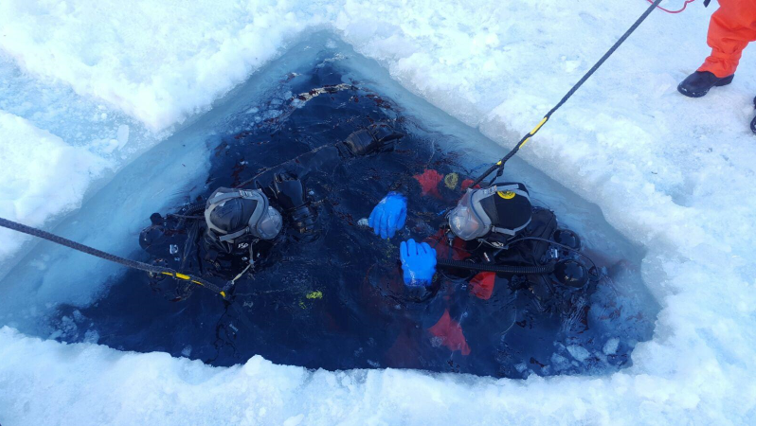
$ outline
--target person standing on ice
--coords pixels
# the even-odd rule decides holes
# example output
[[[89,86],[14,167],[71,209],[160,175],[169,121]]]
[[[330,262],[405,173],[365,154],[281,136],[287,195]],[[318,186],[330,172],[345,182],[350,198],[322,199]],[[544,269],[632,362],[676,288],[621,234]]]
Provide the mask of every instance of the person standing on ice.
[[[745,47],[756,39],[756,0],[719,0],[720,6],[712,15],[708,30],[707,43],[713,50],[701,66],[678,85],[678,91],[686,96],[695,98],[705,96],[712,87],[724,86],[731,83]],[[755,132],[755,117],[751,123],[751,128]]]

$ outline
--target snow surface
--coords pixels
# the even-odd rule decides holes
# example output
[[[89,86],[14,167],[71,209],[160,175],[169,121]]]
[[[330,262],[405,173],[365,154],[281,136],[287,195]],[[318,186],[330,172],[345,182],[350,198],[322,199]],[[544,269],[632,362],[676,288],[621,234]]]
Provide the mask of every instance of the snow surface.
[[[756,302],[756,139],[748,129],[756,83],[754,44],[747,49],[734,82],[702,99],[687,99],[676,92],[676,84],[698,66],[709,51],[704,42],[710,12],[693,3],[682,15],[655,13],[521,152],[521,157],[601,208],[607,220],[630,239],[647,247],[643,278],[662,306],[653,340],[636,346],[632,367],[606,377],[558,377],[517,381],[393,370],[352,371],[336,373],[273,365],[258,357],[239,367],[216,368],[162,354],[131,354],[92,344],[69,345],[27,337],[7,327],[0,334],[0,424],[273,424],[500,423],[755,424]],[[24,90],[0,85],[1,212],[32,224],[52,223],[58,215],[79,205],[89,190],[191,118],[296,41],[317,30],[330,29],[361,53],[380,62],[405,87],[507,147],[533,126],[648,5],[644,0],[567,2],[529,1],[364,1],[116,2],[2,0],[0,8],[0,71],[14,69],[14,81],[26,81],[44,95],[23,100]],[[1,233],[0,257],[19,249],[20,241]],[[32,166],[23,159],[35,159],[46,167]],[[143,141],[127,153],[133,137]],[[59,196],[62,181],[70,188]]]
[[[0,147],[0,182],[3,182],[3,188],[0,192],[0,217],[34,226],[41,226],[49,216],[78,208],[91,181],[98,177],[109,166],[108,162],[84,149],[68,145],[63,140],[47,131],[39,129],[25,119],[0,110],[0,134],[3,138]],[[18,250],[24,240],[32,238],[3,228],[0,231],[0,260]]]

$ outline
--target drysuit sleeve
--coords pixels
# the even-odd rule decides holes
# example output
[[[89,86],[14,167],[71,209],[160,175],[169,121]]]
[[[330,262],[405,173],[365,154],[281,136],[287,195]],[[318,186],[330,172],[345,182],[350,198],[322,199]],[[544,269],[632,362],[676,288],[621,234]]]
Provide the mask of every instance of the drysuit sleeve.
[[[255,180],[256,185],[263,188],[270,188],[273,184],[278,175],[287,175],[299,179],[306,182],[309,176],[318,173],[326,173],[328,174],[341,164],[343,158],[336,145],[327,145],[313,150],[297,157],[274,168],[272,168],[258,175]]]
[[[346,139],[335,144],[322,146],[303,154],[264,172],[254,179],[262,185],[270,185],[276,175],[285,173],[303,180],[310,175],[317,173],[321,174],[332,175],[335,169],[342,164],[354,159],[377,153],[391,151],[403,134],[395,130],[392,124],[387,122],[380,122],[363,129],[358,130],[350,134]]]
[[[305,194],[324,192],[325,197],[329,190],[329,185],[323,185],[318,189],[312,186],[311,181],[315,186],[319,182],[329,182],[337,178],[337,168],[368,155],[392,150],[395,144],[403,135],[395,130],[391,123],[376,123],[366,128],[355,131],[344,140],[333,145],[328,145],[317,148],[260,174],[255,179],[256,185],[265,189],[267,196],[279,206],[283,214],[288,215],[299,234],[313,234],[316,223],[315,217]],[[310,191],[305,190],[308,184]]]
[[[151,225],[141,231],[139,239],[139,245],[153,257],[153,263],[162,267],[167,267],[180,272],[197,271],[199,265],[196,261],[199,248],[199,236],[202,226],[197,220],[180,218],[169,214],[166,218],[155,212],[151,217]],[[170,300],[177,301],[188,297],[196,285],[187,281],[177,280],[158,274],[151,277],[150,284],[152,288]]]
[[[262,188],[268,197],[283,215],[289,218],[289,223],[296,233],[296,237],[315,235],[316,221],[316,216],[310,204],[309,194],[314,194],[308,186],[310,182],[320,181],[319,176],[330,176],[334,171],[345,159],[336,145],[329,145],[313,150],[277,167],[263,173],[256,178],[256,186]]]
[[[173,259],[181,256],[180,249],[184,251],[196,243],[188,234],[189,228],[186,221],[171,215],[164,218],[159,213],[154,213],[151,217],[151,225],[145,228],[140,232],[139,243],[141,247],[155,258],[171,260],[173,264]]]

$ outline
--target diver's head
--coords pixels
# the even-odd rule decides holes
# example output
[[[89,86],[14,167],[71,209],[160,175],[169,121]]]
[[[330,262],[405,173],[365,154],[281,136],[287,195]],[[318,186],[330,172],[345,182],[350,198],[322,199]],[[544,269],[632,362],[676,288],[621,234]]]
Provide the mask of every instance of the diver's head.
[[[268,240],[274,239],[279,233],[282,227],[282,218],[279,212],[269,205],[268,199],[262,190],[219,188],[207,200],[204,215],[209,234],[219,241],[234,244],[237,239],[251,239],[249,238]]]
[[[496,242],[505,241],[514,237],[517,232],[525,228],[530,222],[532,214],[532,207],[528,191],[524,185],[519,183],[499,183],[486,188],[476,189],[468,189],[466,193],[455,208],[448,215],[448,224],[454,235],[466,241],[478,239],[488,242]]]

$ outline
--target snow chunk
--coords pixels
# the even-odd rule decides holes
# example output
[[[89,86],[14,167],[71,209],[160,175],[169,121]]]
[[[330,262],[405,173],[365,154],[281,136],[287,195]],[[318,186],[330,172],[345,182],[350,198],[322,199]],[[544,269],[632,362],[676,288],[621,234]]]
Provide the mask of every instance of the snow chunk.
[[[128,143],[129,137],[130,129],[128,125],[123,124],[118,127],[117,134],[117,140],[119,144],[118,147],[119,150],[123,148]]]
[[[603,351],[605,355],[612,355],[616,353],[618,349],[619,343],[619,338],[610,338],[605,344],[603,348]]]
[[[583,362],[591,355],[588,350],[580,346],[575,345],[571,345],[566,348],[572,357],[578,361]]]
[[[299,415],[291,417],[285,420],[285,421],[282,426],[297,426],[301,424],[305,416],[303,414],[299,414]]]

